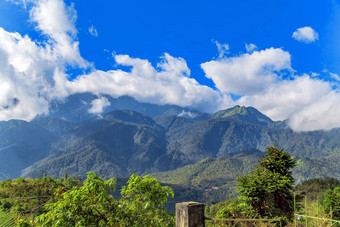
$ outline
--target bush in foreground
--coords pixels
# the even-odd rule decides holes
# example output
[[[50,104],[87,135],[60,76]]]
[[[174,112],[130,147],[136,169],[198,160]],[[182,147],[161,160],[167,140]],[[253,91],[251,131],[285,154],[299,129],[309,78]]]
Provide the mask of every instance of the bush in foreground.
[[[173,216],[168,215],[164,206],[167,202],[168,196],[173,198],[174,194],[171,188],[160,185],[155,178],[153,178],[148,175],[142,178],[136,175],[132,175],[128,181],[128,185],[122,188],[121,192],[122,198],[119,200],[114,199],[111,193],[115,190],[116,182],[114,178],[105,181],[95,174],[91,172],[89,172],[83,186],[79,187],[75,187],[68,191],[64,192],[62,188],[56,193],[57,202],[45,205],[46,212],[38,217],[38,223],[44,226],[174,226]]]

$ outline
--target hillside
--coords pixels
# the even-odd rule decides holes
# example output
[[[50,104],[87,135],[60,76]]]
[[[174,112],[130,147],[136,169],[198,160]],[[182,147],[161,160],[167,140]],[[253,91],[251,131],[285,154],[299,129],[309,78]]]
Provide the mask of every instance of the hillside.
[[[105,95],[99,96],[89,93],[80,93],[69,96],[66,100],[57,101],[59,100],[54,100],[50,107],[48,116],[52,118],[63,119],[70,122],[82,122],[90,119],[98,115],[95,113],[91,113],[90,109],[93,107],[93,101],[100,99],[104,99],[109,105],[103,107],[104,114],[110,112],[117,110],[133,110],[133,111],[148,115],[152,117],[159,116],[164,114],[169,115],[175,115],[188,112],[191,112],[199,114],[199,112],[185,108],[180,107],[175,105],[159,105],[147,103],[141,103],[132,98],[127,96],[123,96],[115,98]]]
[[[50,131],[33,122],[28,122],[17,120],[5,121],[0,122],[0,180],[1,180],[13,177],[19,177],[22,169],[27,167],[49,155],[49,151],[53,141],[55,141],[56,137],[53,132]]]
[[[177,187],[191,187],[200,192],[201,194],[201,202],[222,201],[228,198],[233,198],[237,196],[236,185],[236,177],[249,173],[257,163],[259,159],[263,157],[264,153],[257,150],[246,150],[239,153],[220,158],[208,158],[198,162],[198,163],[180,168],[171,171],[154,173],[150,175],[156,178],[159,182],[169,184],[177,185]],[[175,193],[175,199],[177,197]]]
[[[45,173],[52,176],[63,176],[66,172],[71,176],[85,176],[86,172],[93,171],[106,179],[113,177],[122,177],[134,173],[143,174],[157,172],[163,172],[194,164],[205,159],[215,159],[234,156],[246,150],[258,150],[263,151],[275,141],[279,147],[283,148],[298,159],[304,164],[296,168],[297,183],[312,177],[333,177],[340,178],[340,170],[337,165],[340,155],[340,128],[327,131],[294,132],[283,122],[275,122],[254,108],[237,106],[211,114],[197,112],[197,111],[170,105],[160,106],[154,104],[140,103],[129,97],[112,98],[104,96],[110,104],[103,108],[103,113],[95,114],[90,112],[93,102],[100,97],[86,93],[72,96],[62,102],[57,102],[52,105],[50,115],[37,117],[29,122],[14,120],[6,122],[0,122],[0,151],[1,155],[0,178],[5,179],[9,177],[41,177]],[[215,179],[208,179],[218,183],[219,179],[217,175]]]
[[[218,202],[237,197],[237,177],[249,173],[258,162],[259,159],[263,157],[264,153],[257,150],[246,150],[235,154],[231,154],[220,158],[210,158],[200,161],[195,164],[182,167],[175,170],[163,172],[153,173],[152,176],[158,179],[158,181],[164,184],[173,184],[179,187],[190,187],[202,194],[196,198],[201,198],[200,202],[206,203],[210,203],[211,201]],[[293,174],[297,192],[308,192],[312,196],[317,192],[324,192],[329,186],[339,181],[334,178],[340,179],[340,174],[339,159],[314,159],[304,158],[302,159],[297,159],[297,165],[293,170]],[[315,179],[330,179],[334,179],[324,183]],[[323,187],[314,188],[321,183],[324,184]],[[310,181],[307,179],[314,179]]]
[[[167,147],[168,153],[174,157],[171,168],[176,168],[182,165],[191,164],[208,157],[222,157],[231,153],[237,153],[246,149],[254,149],[263,150],[275,141],[279,147],[283,147],[287,151],[295,156],[303,158],[323,158],[335,155],[339,153],[340,143],[340,136],[339,129],[335,129],[330,131],[323,131],[303,132],[299,133],[295,132],[290,129],[281,129],[258,125],[250,124],[236,120],[222,118],[220,119],[210,119],[201,121],[175,128],[171,128],[166,134],[169,142]]]
[[[102,119],[94,119],[78,126],[71,132],[63,136],[60,142],[55,143],[53,149],[53,154],[49,156],[23,171],[23,177],[38,177],[45,173],[52,176],[63,176],[66,172],[71,175],[84,177],[87,171],[93,171],[107,178],[129,175],[133,173],[140,173],[151,172],[153,168],[157,169],[156,159],[165,152],[165,139],[162,135],[162,128],[157,125],[151,118],[133,111],[114,111],[104,115]]]

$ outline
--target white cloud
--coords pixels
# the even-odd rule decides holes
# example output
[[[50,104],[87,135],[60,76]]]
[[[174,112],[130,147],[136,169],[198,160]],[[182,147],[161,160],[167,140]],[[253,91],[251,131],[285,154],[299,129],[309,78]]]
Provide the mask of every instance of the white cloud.
[[[246,51],[250,53],[254,51],[255,50],[257,50],[257,46],[256,45],[251,43],[249,44],[245,43],[245,47]]]
[[[310,74],[311,77],[316,77],[320,76],[320,73],[312,72]]]
[[[298,28],[293,34],[292,37],[293,38],[298,41],[306,43],[310,43],[314,42],[319,39],[318,33],[313,29],[313,28],[305,26],[307,27]]]
[[[50,81],[46,76],[53,72],[55,67],[54,62],[55,59],[45,48],[39,47],[26,36],[22,37],[19,33],[8,33],[0,27],[0,89],[1,93],[0,104],[0,120],[15,118],[24,119],[31,119],[38,113],[46,112],[48,108],[48,101],[42,96],[49,96],[48,90],[51,88],[49,82]],[[19,101],[14,105],[11,101],[15,99]]]
[[[291,65],[291,57],[289,53],[279,48],[270,48],[258,51],[253,43],[246,46],[248,53],[230,57],[225,56],[229,50],[229,44],[221,44],[215,41],[219,52],[219,58],[200,65],[207,77],[212,79],[218,91],[198,83],[195,79],[190,77],[191,72],[183,58],[177,58],[165,53],[155,68],[148,60],[131,57],[127,55],[113,55],[118,66],[130,66],[131,70],[126,71],[119,69],[107,71],[102,71],[93,69],[90,73],[78,76],[75,80],[69,81],[64,69],[70,66],[84,68],[92,66],[80,56],[75,23],[77,15],[72,4],[68,6],[61,0],[41,0],[37,1],[24,1],[30,12],[31,20],[36,26],[37,30],[44,34],[44,39],[36,42],[26,35],[8,32],[0,27],[0,120],[7,120],[15,118],[29,120],[38,114],[47,113],[50,102],[54,99],[61,99],[71,94],[79,92],[92,92],[100,97],[92,102],[91,113],[100,114],[109,103],[102,95],[110,95],[114,97],[129,95],[140,101],[161,104],[174,104],[209,112],[229,107],[235,104],[254,106],[274,120],[281,120],[288,119],[291,126],[294,130],[304,130],[327,129],[340,126],[340,94],[334,88],[340,78],[338,74],[328,72],[333,82],[324,81],[315,73],[295,75]],[[233,94],[242,97],[234,101],[229,96]],[[292,77],[288,79],[284,76],[287,72]]]
[[[334,128],[340,127],[339,115],[340,113],[340,94],[334,90],[330,90],[330,91],[320,98],[315,100],[307,106],[291,116],[289,122],[293,129],[300,131],[309,131],[322,129],[327,130]]]
[[[73,6],[66,6],[64,2],[59,0],[42,0],[40,1],[30,1],[30,17],[36,28],[46,36],[45,41],[40,42],[32,41],[27,35],[23,36],[18,33],[12,33],[0,28],[0,88],[1,92],[0,105],[0,120],[6,120],[15,118],[29,120],[33,118],[36,114],[47,113],[50,100],[67,96],[69,92],[65,86],[67,76],[63,72],[67,66],[71,65],[77,67],[86,67],[90,65],[80,56],[77,40],[75,42],[77,31],[74,25],[76,16]],[[26,8],[26,1],[22,2]]]
[[[313,122],[320,117],[319,115],[314,112],[303,112],[307,109],[310,108],[318,103],[322,100],[331,96],[335,95],[330,84],[324,81],[311,78],[309,75],[305,74],[301,76],[297,76],[292,80],[283,80],[279,83],[274,84],[262,92],[255,95],[245,96],[236,101],[237,104],[242,105],[248,105],[256,107],[265,114],[275,120],[282,120],[289,119],[290,126],[295,130],[304,130],[319,129],[321,128],[326,129],[330,126],[326,125],[321,127]],[[324,117],[328,117],[327,109],[319,108],[318,112]],[[340,127],[340,121],[336,120],[338,124]],[[305,118],[299,118],[303,114]]]
[[[218,54],[219,52],[218,58],[221,58],[225,56],[225,55],[229,53],[229,50],[230,48],[228,44],[222,44],[215,40],[212,40],[218,49]]]
[[[6,120],[15,118],[29,120],[33,118],[36,114],[47,113],[50,101],[54,99],[61,99],[71,94],[79,92],[92,92],[98,95],[105,94],[115,97],[126,95],[133,96],[136,100],[160,104],[174,104],[191,107],[205,111],[215,111],[221,106],[227,106],[231,100],[228,96],[199,83],[194,79],[190,77],[190,71],[184,59],[173,57],[166,53],[154,68],[149,61],[136,58],[132,58],[127,55],[114,55],[117,65],[132,66],[132,71],[112,70],[107,72],[93,69],[91,73],[78,76],[74,81],[68,81],[64,70],[69,66],[81,67],[88,67],[89,63],[80,56],[77,38],[77,31],[75,27],[76,13],[73,6],[67,6],[62,0],[42,0],[31,2],[30,14],[31,20],[36,26],[37,30],[44,34],[46,39],[36,43],[27,36],[22,36],[17,33],[10,33],[1,28],[0,29],[0,120]],[[99,112],[107,103],[100,99],[93,103],[92,113]]]
[[[340,81],[340,76],[338,74],[329,72],[329,73],[331,77],[332,78],[336,80],[336,81]]]
[[[48,44],[52,45],[45,48],[51,48],[55,55],[59,57],[60,60],[64,61],[68,64],[76,66],[85,67],[89,65],[80,55],[79,50],[79,42],[75,40],[78,32],[75,27],[75,23],[77,18],[77,14],[75,10],[73,5],[67,6],[63,0],[38,0],[40,1],[35,1],[36,3],[30,11],[30,16],[32,21],[36,22],[36,28],[48,37]]]
[[[321,129],[330,129],[336,127],[340,127],[340,120],[338,116],[340,115],[340,94],[334,90],[335,82],[325,81],[318,77],[319,73],[314,73],[299,75],[294,75],[294,71],[291,67],[290,54],[280,49],[269,48],[261,51],[255,51],[250,54],[244,54],[234,57],[228,57],[204,63],[201,65],[207,77],[212,79],[219,90],[226,94],[236,94],[242,97],[234,101],[233,105],[237,105],[253,106],[274,120],[288,120],[289,125],[296,131],[307,131]],[[334,80],[340,79],[338,75],[327,71]],[[282,71],[288,71],[289,78],[281,76]]]
[[[318,79],[304,73],[302,76],[296,76],[291,80],[283,80],[273,85],[260,93],[253,95],[243,96],[234,103],[240,105],[253,106],[257,108],[266,115],[275,120],[283,120],[288,119],[288,122],[291,128],[296,131],[309,131],[322,129],[326,130],[331,129],[336,127],[340,127],[340,121],[338,117],[340,113],[340,94],[336,91],[332,89],[332,83]]]
[[[95,114],[99,114],[103,113],[105,107],[111,106],[109,105],[111,104],[107,98],[102,96],[97,99],[93,100],[91,103],[92,107],[89,109],[89,113]]]
[[[251,54],[247,53],[239,56],[219,59],[201,64],[201,66],[208,78],[212,79],[216,87],[222,92],[227,93],[231,93],[239,95],[247,95],[257,93],[274,83],[279,79],[278,73],[284,70],[291,70],[291,57],[289,53],[279,48],[270,48],[262,51],[255,51]]]
[[[157,67],[153,67],[149,61],[137,58],[132,58],[127,55],[115,55],[116,64],[124,66],[132,66],[131,71],[113,70],[107,72],[97,70],[87,75],[80,76],[72,82],[68,81],[66,86],[73,92],[90,92],[98,94],[106,94],[115,97],[126,95],[133,97],[140,101],[161,104],[173,104],[195,108],[204,111],[215,111],[221,106],[227,106],[231,101],[228,95],[223,95],[219,92],[212,89],[204,85],[200,85],[195,79],[189,77],[190,71],[184,59],[173,57],[166,53]]]
[[[186,117],[193,118],[197,116],[198,115],[189,111],[185,111],[183,110],[182,112],[177,115],[177,116],[182,117]]]
[[[88,28],[89,33],[93,36],[96,37],[98,37],[98,32],[96,28],[92,25]]]

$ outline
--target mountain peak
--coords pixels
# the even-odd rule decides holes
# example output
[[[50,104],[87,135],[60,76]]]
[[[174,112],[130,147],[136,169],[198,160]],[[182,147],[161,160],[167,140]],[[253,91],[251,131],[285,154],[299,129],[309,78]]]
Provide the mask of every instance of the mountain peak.
[[[235,120],[243,121],[249,123],[259,125],[265,125],[267,126],[274,123],[271,119],[256,109],[252,107],[247,107],[237,105],[233,107],[228,109],[219,111],[213,114],[213,118],[217,119],[222,118],[227,118]]]
[[[237,106],[235,106],[231,108],[225,109],[227,110],[222,110],[216,113],[216,114],[220,115],[221,114],[220,118],[222,118],[238,114],[241,115],[245,115],[249,114],[248,108],[244,106],[235,105]]]

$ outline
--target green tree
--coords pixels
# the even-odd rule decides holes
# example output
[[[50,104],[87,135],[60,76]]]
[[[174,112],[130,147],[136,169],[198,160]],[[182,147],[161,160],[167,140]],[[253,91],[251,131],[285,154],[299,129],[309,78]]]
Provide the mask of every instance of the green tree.
[[[250,219],[255,218],[257,217],[257,213],[254,211],[253,207],[246,203],[238,200],[238,201],[228,203],[227,205],[218,210],[215,217],[218,219],[221,218],[239,218]]]
[[[156,178],[152,178],[149,174],[142,178],[134,174],[133,174],[128,181],[128,185],[123,187],[121,191],[122,197],[119,203],[123,207],[122,217],[123,217],[120,221],[120,225],[131,226],[171,226],[174,224],[174,220],[172,216],[168,215],[166,210],[164,206],[167,202],[168,197],[174,198],[174,194],[171,188],[166,186],[162,186],[157,182]]]
[[[323,204],[325,209],[325,212],[328,213],[332,212],[332,218],[338,220],[340,220],[340,187],[336,187],[333,191],[332,189],[327,190],[324,196]]]
[[[47,212],[39,216],[38,219],[43,226],[170,226],[174,223],[170,215],[167,214],[164,207],[168,197],[173,197],[174,194],[170,187],[162,187],[155,178],[152,178],[148,175],[142,178],[136,175],[132,175],[129,180],[127,186],[121,190],[122,197],[119,201],[115,200],[111,194],[115,190],[116,182],[114,178],[105,181],[95,174],[91,172],[89,172],[83,186],[74,188],[66,192],[61,188],[56,196],[57,202],[45,205]]]
[[[259,160],[259,163],[250,174],[238,178],[238,189],[241,194],[241,199],[253,207],[256,212],[262,217],[267,217],[269,218],[286,216],[288,218],[292,218],[294,206],[293,203],[293,196],[292,192],[294,181],[291,170],[296,164],[290,154],[275,145],[266,149],[266,154],[264,158]]]
[[[65,192],[63,188],[60,188],[56,195],[57,202],[45,205],[45,209],[49,211],[39,216],[40,223],[46,226],[102,226],[113,225],[115,221],[112,215],[116,210],[118,206],[117,202],[110,193],[114,191],[116,182],[115,178],[107,181],[104,181],[94,173],[89,172],[83,186],[79,187],[75,187],[70,190]]]

